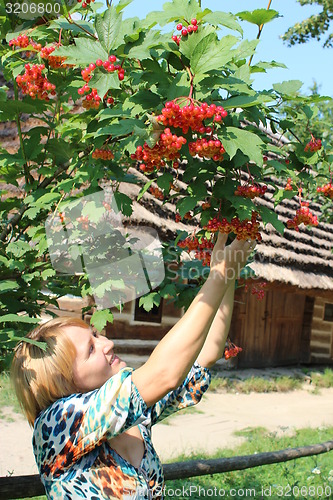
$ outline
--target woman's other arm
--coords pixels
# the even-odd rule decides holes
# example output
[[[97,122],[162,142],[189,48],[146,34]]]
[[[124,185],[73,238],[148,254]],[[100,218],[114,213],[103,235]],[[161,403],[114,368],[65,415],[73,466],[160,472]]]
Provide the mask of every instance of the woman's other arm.
[[[232,281],[229,285],[223,298],[219,308],[212,323],[205,342],[197,360],[201,366],[209,368],[215,364],[222,356],[224,352],[226,340],[229,332],[233,311],[235,287],[235,281]]]

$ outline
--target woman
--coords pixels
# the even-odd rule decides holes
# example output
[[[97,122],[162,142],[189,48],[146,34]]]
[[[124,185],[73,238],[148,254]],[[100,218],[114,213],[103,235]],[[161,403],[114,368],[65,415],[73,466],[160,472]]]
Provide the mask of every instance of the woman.
[[[12,373],[17,394],[29,421],[34,426],[33,443],[35,457],[48,499],[68,499],[84,498],[97,500],[103,498],[134,499],[163,498],[163,474],[161,464],[151,442],[151,426],[174,411],[198,403],[208,387],[210,379],[209,368],[222,356],[231,318],[235,280],[253,248],[251,242],[236,241],[225,247],[226,236],[219,235],[212,254],[210,273],[205,283],[185,314],[162,340],[142,367],[132,371],[115,353],[112,341],[96,333],[80,319],[58,318],[39,327],[29,334],[30,339],[46,342],[46,350],[24,341],[17,346],[12,367]]]

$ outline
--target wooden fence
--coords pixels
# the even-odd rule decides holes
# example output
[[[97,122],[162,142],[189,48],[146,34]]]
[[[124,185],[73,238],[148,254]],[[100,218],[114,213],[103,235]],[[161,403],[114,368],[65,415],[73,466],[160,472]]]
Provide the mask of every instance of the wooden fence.
[[[328,441],[314,445],[295,448],[290,448],[273,452],[258,453],[254,455],[238,456],[230,458],[223,458],[203,460],[197,460],[167,464],[163,465],[166,480],[183,479],[191,477],[220,473],[251,468],[259,466],[289,461],[295,459],[316,455],[329,452],[333,450],[333,441]],[[24,498],[28,498],[45,494],[45,491],[38,475],[30,475],[26,476],[9,476],[0,478],[0,500],[7,500]]]

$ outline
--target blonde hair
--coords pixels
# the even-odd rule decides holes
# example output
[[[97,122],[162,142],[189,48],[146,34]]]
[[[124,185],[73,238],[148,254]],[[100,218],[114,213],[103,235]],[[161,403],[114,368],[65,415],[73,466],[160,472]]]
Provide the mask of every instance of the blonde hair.
[[[79,318],[67,317],[60,317],[40,325],[28,334],[26,338],[46,343],[45,350],[23,339],[16,347],[11,368],[11,376],[17,397],[30,425],[33,426],[35,420],[39,413],[60,398],[77,392],[73,379],[73,364],[76,354],[75,346],[63,329],[67,326],[77,326],[89,329],[89,325]]]

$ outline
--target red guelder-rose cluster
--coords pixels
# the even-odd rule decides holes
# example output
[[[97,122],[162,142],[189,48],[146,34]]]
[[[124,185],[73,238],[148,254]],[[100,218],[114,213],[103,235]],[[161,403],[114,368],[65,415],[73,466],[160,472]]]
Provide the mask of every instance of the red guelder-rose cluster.
[[[310,211],[308,202],[301,202],[301,206],[296,212],[296,214],[292,220],[291,219],[287,221],[287,227],[290,229],[294,229],[299,232],[299,225],[303,223],[306,226],[317,226],[318,224],[317,216],[313,215]]]
[[[102,148],[98,149],[97,147],[92,153],[92,158],[95,159],[109,160],[114,158],[114,154],[110,150]]]
[[[49,94],[55,95],[55,85],[49,82],[47,78],[41,73],[45,68],[45,64],[37,65],[33,65],[25,64],[25,73],[22,75],[18,75],[16,78],[17,85],[21,88],[23,94],[28,95],[33,99],[37,97],[42,100],[49,100]]]
[[[214,244],[212,240],[208,240],[207,238],[203,237],[199,240],[199,238],[195,236],[188,236],[185,240],[178,242],[178,246],[183,249],[185,249],[189,252],[194,251],[195,253],[195,258],[202,261],[203,266],[209,266],[210,262],[212,249],[214,248]]]
[[[189,35],[198,31],[198,22],[196,18],[193,18],[190,23],[186,23],[186,26],[181,23],[177,24],[177,31],[181,32],[181,35],[174,35],[172,36],[172,40],[176,42],[179,47],[180,43],[181,40],[183,36],[184,39],[185,38]]]
[[[237,346],[229,339],[227,339],[227,346],[224,351],[224,356],[226,360],[231,359],[229,358],[236,357],[241,351],[242,353],[242,348]]]
[[[240,221],[238,217],[233,217],[230,222],[225,218],[220,219],[216,217],[210,220],[206,226],[203,226],[205,230],[213,232],[217,232],[218,231],[225,234],[234,233],[238,240],[245,240],[249,239],[259,241],[262,239],[261,235],[259,231],[260,226],[258,220],[258,213],[254,211],[252,213],[251,220],[247,219]]]
[[[246,198],[253,199],[258,196],[262,196],[266,193],[267,189],[266,185],[261,186],[257,185],[251,185],[248,184],[244,185],[239,185],[236,190],[234,194],[237,196],[245,197]]]
[[[86,109],[98,109],[102,100],[98,93],[96,88],[91,88],[88,84],[92,78],[95,71],[98,68],[105,71],[108,73],[118,72],[118,78],[121,82],[124,79],[125,71],[119,63],[117,63],[117,57],[114,55],[110,55],[106,61],[100,60],[102,59],[97,59],[95,63],[90,63],[89,66],[82,70],[81,73],[83,79],[86,83],[82,87],[78,89],[78,95],[85,95],[85,99],[83,102],[83,106]],[[114,100],[110,96],[107,100],[108,104],[113,104]],[[106,93],[104,97],[108,97]]]
[[[331,198],[329,199],[333,199],[333,186],[331,181],[330,183],[328,183],[323,186],[321,186],[317,187],[317,192],[322,194],[325,196]]]
[[[314,152],[319,151],[322,147],[322,143],[320,139],[316,139],[313,135],[310,141],[309,141],[305,147],[304,151],[307,152]]]

